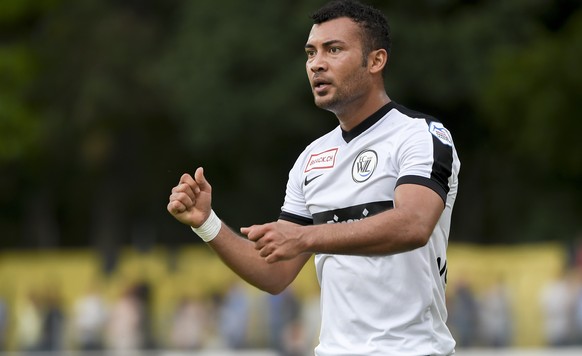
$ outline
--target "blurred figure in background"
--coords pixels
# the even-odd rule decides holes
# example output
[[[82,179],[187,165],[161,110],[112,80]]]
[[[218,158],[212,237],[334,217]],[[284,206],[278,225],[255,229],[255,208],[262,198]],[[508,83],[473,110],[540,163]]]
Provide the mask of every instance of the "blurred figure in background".
[[[223,300],[219,313],[219,331],[227,347],[233,349],[241,349],[247,347],[247,331],[250,319],[250,301],[243,284],[237,281],[235,281],[227,292]]]
[[[565,270],[564,273],[554,281],[545,286],[542,292],[540,301],[544,319],[544,330],[547,344],[553,347],[568,346],[572,341],[574,300],[574,289],[568,274]]]
[[[302,334],[300,319],[301,311],[301,305],[290,287],[289,287],[281,293],[277,295],[267,295],[267,305],[269,306],[268,323],[270,335],[270,347],[277,351],[281,355],[287,356],[296,355],[303,355],[306,351],[301,344],[304,338]]]
[[[42,314],[40,304],[40,296],[36,290],[30,290],[22,301],[17,304],[15,321],[16,325],[15,333],[16,343],[19,350],[26,352],[40,351],[41,341],[42,319]]]
[[[8,325],[9,312],[8,308],[8,304],[2,294],[0,294],[0,351],[6,350],[6,336]]]
[[[480,318],[481,324],[481,335],[486,347],[502,348],[511,346],[513,335],[512,309],[507,289],[505,283],[501,279],[484,294],[481,304],[481,314]]]
[[[169,340],[171,348],[175,348],[181,350],[200,350],[204,345],[205,336],[208,325],[208,306],[193,297],[184,297],[178,304],[171,321]]]
[[[574,342],[578,345],[582,345],[582,274],[581,276],[582,270],[578,270],[576,281],[575,297],[574,304],[574,322],[575,326],[574,331],[575,329]]]
[[[106,327],[106,344],[109,349],[115,353],[121,355],[131,354],[138,351],[143,347],[144,341],[141,324],[143,322],[140,303],[136,295],[134,286],[127,288],[116,302],[112,306],[110,315]]]
[[[107,305],[103,297],[100,292],[100,288],[95,284],[90,287],[87,293],[76,301],[74,307],[74,318],[73,322],[75,342],[82,351],[95,351],[103,349],[103,343],[104,333],[108,315]]]
[[[477,336],[478,318],[478,304],[471,287],[468,282],[464,280],[460,280],[453,293],[449,302],[449,319],[448,323],[457,342],[457,346],[463,348],[475,346]]]
[[[141,348],[151,350],[156,348],[156,344],[152,329],[153,322],[151,315],[151,287],[148,281],[142,279],[134,286],[134,295],[138,303],[141,323],[140,321],[141,334],[143,339]]]
[[[63,349],[64,333],[65,317],[62,309],[63,307],[60,293],[53,286],[49,286],[45,291],[42,300],[43,301],[41,310],[42,324],[42,334],[41,338],[40,349],[44,351],[59,351]]]

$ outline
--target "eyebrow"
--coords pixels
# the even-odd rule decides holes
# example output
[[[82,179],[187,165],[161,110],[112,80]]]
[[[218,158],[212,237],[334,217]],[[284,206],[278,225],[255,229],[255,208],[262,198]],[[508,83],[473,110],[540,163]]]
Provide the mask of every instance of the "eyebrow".
[[[322,47],[326,48],[338,44],[345,44],[345,42],[340,40],[330,40],[322,43]],[[315,46],[309,43],[308,42],[305,46],[306,49],[311,48],[315,48]]]

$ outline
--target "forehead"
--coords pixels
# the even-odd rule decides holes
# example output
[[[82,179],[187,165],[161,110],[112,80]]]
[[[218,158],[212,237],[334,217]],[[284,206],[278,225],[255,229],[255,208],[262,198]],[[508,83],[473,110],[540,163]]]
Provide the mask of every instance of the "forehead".
[[[342,41],[350,44],[355,42],[359,43],[361,40],[361,30],[358,24],[352,20],[346,17],[339,18],[327,21],[320,24],[314,24],[312,27],[308,37],[307,44],[314,45],[331,41]]]

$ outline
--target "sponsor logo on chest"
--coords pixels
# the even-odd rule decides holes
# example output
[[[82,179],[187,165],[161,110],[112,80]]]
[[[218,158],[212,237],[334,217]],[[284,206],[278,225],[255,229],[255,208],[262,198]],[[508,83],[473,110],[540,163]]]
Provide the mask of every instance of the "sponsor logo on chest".
[[[334,167],[336,162],[336,156],[339,148],[334,148],[315,154],[311,154],[304,171],[306,173],[312,170],[330,169]]]

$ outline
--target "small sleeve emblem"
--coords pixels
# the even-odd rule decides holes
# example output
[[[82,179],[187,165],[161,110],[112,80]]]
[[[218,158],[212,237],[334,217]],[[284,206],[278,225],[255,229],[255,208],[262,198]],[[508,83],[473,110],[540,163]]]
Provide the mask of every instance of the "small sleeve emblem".
[[[438,139],[444,144],[449,146],[453,146],[453,142],[452,137],[449,131],[439,122],[431,122],[429,125],[429,129],[430,133]]]

